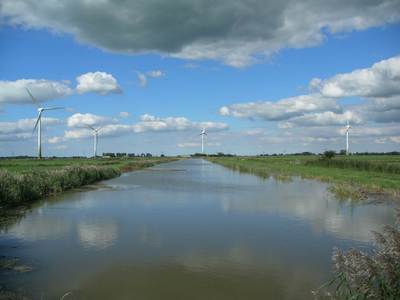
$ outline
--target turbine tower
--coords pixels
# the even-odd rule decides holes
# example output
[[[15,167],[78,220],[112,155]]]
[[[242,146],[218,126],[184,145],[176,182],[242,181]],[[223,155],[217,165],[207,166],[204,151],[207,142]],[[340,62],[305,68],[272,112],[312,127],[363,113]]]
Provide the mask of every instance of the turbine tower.
[[[97,157],[97,151],[98,139],[98,135],[99,131],[104,127],[101,127],[97,128],[97,129],[91,126],[87,125],[88,126],[85,126],[93,131],[94,139],[94,144],[93,148],[94,154],[93,152],[93,157]]]
[[[200,135],[201,135],[201,152],[203,155],[204,151],[204,136],[207,135],[206,130],[206,128],[203,128]]]
[[[350,128],[353,128],[349,125],[349,121],[347,121],[347,125],[345,126],[346,134],[346,155],[349,155],[349,132]]]
[[[41,123],[42,119],[42,115],[44,111],[61,109],[65,109],[62,107],[48,107],[46,108],[40,107],[36,110],[38,111],[38,116],[33,129],[33,133],[37,127],[38,132],[37,137],[38,138],[37,143],[38,159],[42,159],[42,148],[41,144],[42,130],[42,125]],[[30,91],[26,88],[27,91],[32,100],[35,105],[38,105],[38,101],[34,98]]]

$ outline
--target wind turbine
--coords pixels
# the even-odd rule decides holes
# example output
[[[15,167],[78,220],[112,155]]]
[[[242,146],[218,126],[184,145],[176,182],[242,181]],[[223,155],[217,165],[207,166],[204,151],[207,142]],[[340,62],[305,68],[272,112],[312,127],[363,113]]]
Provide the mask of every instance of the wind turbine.
[[[349,132],[350,128],[353,128],[349,125],[349,121],[347,119],[347,125],[345,126],[346,136],[346,155],[349,155]]]
[[[206,130],[206,128],[203,128],[200,135],[201,135],[201,151],[203,155],[204,152],[204,136],[207,135]]]
[[[44,107],[40,107],[36,110],[38,111],[38,116],[33,129],[33,133],[37,127],[38,132],[38,136],[37,134],[38,139],[37,144],[38,142],[38,159],[41,159],[42,157],[42,145],[41,147],[42,125],[41,123],[42,119],[42,115],[44,111],[61,109],[65,109],[62,107],[50,107],[42,108]],[[26,88],[27,92],[35,105],[38,105],[38,102],[31,93],[28,88]]]
[[[95,128],[91,126],[87,125],[86,127],[92,130],[93,131],[94,139],[94,153],[93,157],[97,157],[97,153],[98,137],[98,132],[104,127]]]

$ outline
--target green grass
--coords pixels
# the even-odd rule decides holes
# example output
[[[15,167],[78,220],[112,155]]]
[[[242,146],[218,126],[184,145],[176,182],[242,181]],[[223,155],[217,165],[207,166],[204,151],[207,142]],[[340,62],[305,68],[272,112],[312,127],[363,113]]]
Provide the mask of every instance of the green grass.
[[[102,180],[109,179],[120,175],[122,172],[140,169],[152,166],[156,164],[173,160],[173,158],[124,158],[104,159],[100,158],[96,159],[56,159],[39,160],[33,159],[6,159],[0,160],[0,206],[5,207],[9,207],[29,203],[47,196],[59,193],[63,191],[89,184]]]
[[[313,178],[338,184],[336,188],[337,192],[343,192],[343,197],[347,193],[352,194],[356,189],[359,195],[367,193],[387,193],[397,197],[400,193],[400,156],[392,156],[388,155],[376,156],[357,156],[357,155],[346,157],[342,156],[334,158],[330,161],[321,160],[318,156],[289,156],[249,157],[213,157],[208,160],[239,171],[253,173],[264,177],[275,176],[273,177],[286,176],[300,176],[306,178]]]

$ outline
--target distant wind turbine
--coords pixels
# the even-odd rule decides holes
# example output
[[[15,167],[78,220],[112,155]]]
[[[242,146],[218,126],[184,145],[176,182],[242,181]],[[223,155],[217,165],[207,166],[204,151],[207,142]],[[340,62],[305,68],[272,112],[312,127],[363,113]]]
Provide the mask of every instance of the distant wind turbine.
[[[50,110],[65,109],[62,107],[50,107],[44,108],[40,107],[36,110],[38,111],[38,116],[33,129],[33,133],[37,127],[38,132],[38,136],[37,134],[38,140],[37,142],[38,146],[38,155],[37,153],[38,159],[40,159],[42,158],[42,148],[41,143],[42,129],[42,125],[41,123],[42,119],[42,115],[44,111]],[[38,106],[38,102],[35,98],[31,93],[28,88],[26,88],[27,92],[32,100],[34,104]]]
[[[352,127],[349,125],[349,121],[347,121],[347,125],[345,126],[346,134],[346,155],[349,155],[349,131]]]
[[[86,127],[92,130],[93,131],[94,139],[94,146],[93,150],[94,152],[93,157],[97,157],[97,151],[98,139],[98,135],[99,131],[104,127],[95,128],[91,126],[87,125]]]
[[[206,130],[206,128],[203,128],[200,135],[201,135],[201,153],[204,153],[204,136],[207,135]]]

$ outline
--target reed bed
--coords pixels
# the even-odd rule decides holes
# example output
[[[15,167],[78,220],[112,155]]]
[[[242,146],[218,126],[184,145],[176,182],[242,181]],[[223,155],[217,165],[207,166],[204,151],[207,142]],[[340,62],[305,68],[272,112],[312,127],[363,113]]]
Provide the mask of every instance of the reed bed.
[[[386,225],[382,233],[374,232],[374,237],[376,248],[372,253],[368,253],[355,249],[345,252],[335,249],[332,258],[334,265],[334,278],[313,293],[316,299],[386,299],[391,300],[400,299],[400,212],[397,210],[397,223],[393,226]]]
[[[39,170],[26,173],[18,173],[5,170],[0,170],[0,206],[12,206],[33,201],[67,190],[96,182],[102,180],[109,179],[120,175],[121,171],[117,168],[100,166],[86,165],[88,166],[69,166],[53,170]]]
[[[351,169],[363,171],[377,172],[381,173],[400,174],[400,165],[392,164],[381,162],[374,162],[366,160],[354,159],[339,158],[337,159],[324,159],[312,160],[306,161],[306,165],[315,166],[319,166],[331,168]]]

